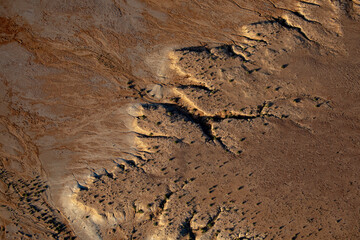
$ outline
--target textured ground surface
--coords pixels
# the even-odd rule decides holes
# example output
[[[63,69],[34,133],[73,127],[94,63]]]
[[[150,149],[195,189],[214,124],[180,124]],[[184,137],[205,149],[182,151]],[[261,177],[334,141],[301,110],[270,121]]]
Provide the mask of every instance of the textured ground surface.
[[[360,78],[360,4],[359,0],[213,1],[154,1],[150,0],[50,1],[2,0],[0,7],[0,239],[302,239],[360,239]]]

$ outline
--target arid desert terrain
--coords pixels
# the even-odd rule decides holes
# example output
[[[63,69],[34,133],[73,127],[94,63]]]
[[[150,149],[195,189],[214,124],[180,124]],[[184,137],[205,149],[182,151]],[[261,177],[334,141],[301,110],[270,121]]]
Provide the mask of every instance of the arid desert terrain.
[[[354,0],[195,0],[191,1],[179,0],[0,0],[0,239],[85,239],[123,240],[132,239],[167,240],[325,239],[360,240],[360,0]]]

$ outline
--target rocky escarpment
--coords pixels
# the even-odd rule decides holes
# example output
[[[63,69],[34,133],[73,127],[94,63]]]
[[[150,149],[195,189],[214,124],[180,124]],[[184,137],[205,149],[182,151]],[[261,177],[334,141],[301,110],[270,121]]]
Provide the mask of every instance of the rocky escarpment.
[[[359,72],[358,32],[359,3],[355,1],[221,1],[196,1],[156,2],[144,0],[140,1],[63,2],[53,1],[29,4],[23,1],[6,1],[1,5],[0,67],[0,100],[1,214],[1,238],[108,239],[301,239],[358,239],[359,218],[358,145],[359,87],[357,79]]]

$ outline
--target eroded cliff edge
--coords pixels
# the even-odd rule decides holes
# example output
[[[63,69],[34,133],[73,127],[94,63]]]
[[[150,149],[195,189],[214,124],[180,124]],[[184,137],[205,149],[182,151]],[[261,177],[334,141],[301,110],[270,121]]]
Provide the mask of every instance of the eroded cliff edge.
[[[104,1],[100,3],[86,2],[67,4],[55,1],[29,4],[24,1],[2,2],[1,13],[1,136],[2,224],[1,233],[4,238],[24,238],[163,239],[265,239],[269,238],[350,239],[358,237],[359,220],[358,143],[359,54],[358,50],[359,28],[358,20],[359,6],[356,1],[264,1],[253,3],[234,1],[218,3],[204,1],[198,2]]]

